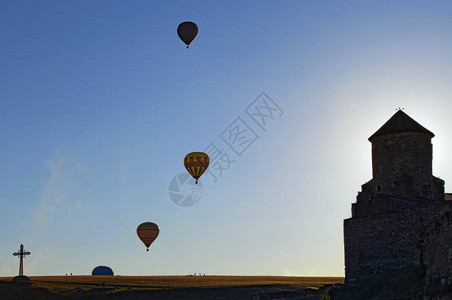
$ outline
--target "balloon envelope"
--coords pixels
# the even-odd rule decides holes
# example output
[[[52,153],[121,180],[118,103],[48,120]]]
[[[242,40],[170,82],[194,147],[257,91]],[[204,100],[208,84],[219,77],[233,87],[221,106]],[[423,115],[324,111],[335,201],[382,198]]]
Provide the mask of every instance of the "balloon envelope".
[[[210,160],[208,155],[202,152],[193,152],[191,153],[190,153],[185,156],[184,163],[185,167],[190,174],[195,178],[196,182],[196,184],[198,180],[208,167],[209,163]]]
[[[94,268],[92,272],[92,275],[101,275],[106,276],[104,275],[112,276],[114,275],[113,271],[110,267],[106,266],[98,266]]]
[[[183,22],[178,26],[177,31],[179,37],[187,46],[188,47],[193,40],[194,40],[198,33],[198,28],[196,24],[192,22]]]
[[[148,248],[153,242],[157,237],[159,234],[159,228],[157,224],[150,222],[146,222],[141,224],[137,227],[137,235],[146,246]]]

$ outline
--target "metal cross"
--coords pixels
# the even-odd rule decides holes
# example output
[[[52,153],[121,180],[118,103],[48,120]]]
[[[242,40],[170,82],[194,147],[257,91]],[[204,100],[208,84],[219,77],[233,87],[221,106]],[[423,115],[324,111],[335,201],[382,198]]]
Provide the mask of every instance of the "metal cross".
[[[20,258],[19,275],[19,276],[23,276],[23,257],[27,255],[30,255],[31,253],[27,251],[24,251],[24,247],[22,243],[20,246],[20,250],[12,254],[15,256],[19,256]]]

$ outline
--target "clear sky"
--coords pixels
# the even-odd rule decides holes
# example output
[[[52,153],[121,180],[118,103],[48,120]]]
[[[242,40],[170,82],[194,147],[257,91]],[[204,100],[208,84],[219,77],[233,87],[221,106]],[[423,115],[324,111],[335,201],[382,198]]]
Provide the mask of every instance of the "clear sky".
[[[89,274],[96,265],[107,265],[120,275],[156,275],[189,274],[344,276],[342,220],[351,216],[350,206],[362,184],[371,179],[371,157],[369,137],[400,108],[435,134],[433,173],[446,181],[446,191],[452,191],[452,119],[452,4],[448,1],[59,1],[1,1],[0,12],[0,277],[18,274],[18,259],[12,256],[22,242],[31,253],[25,260],[25,275]],[[177,206],[167,193],[174,176],[185,172],[182,159],[188,152],[205,150],[212,143],[222,151],[222,174],[211,164],[212,173],[201,177],[202,197],[190,207]],[[136,226],[145,221],[156,222],[162,231],[148,253],[136,234]],[[177,25],[185,20],[197,23],[200,32],[188,50],[176,34]],[[262,119],[251,113],[256,106],[261,109]],[[235,128],[244,134],[233,141]],[[180,193],[192,193],[186,183]],[[264,100],[275,110],[265,109]]]

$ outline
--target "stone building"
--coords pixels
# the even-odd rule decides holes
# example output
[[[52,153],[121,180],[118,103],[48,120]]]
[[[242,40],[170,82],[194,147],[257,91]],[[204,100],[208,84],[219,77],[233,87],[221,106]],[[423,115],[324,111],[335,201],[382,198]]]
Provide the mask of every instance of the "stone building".
[[[346,284],[369,276],[420,266],[425,270],[423,281],[428,285],[449,284],[452,278],[452,261],[452,201],[445,201],[452,197],[444,192],[444,181],[432,175],[432,147],[431,140],[435,135],[422,126],[401,110],[398,110],[382,127],[369,137],[372,147],[372,179],[364,184],[352,206],[352,217],[344,221],[345,268]]]

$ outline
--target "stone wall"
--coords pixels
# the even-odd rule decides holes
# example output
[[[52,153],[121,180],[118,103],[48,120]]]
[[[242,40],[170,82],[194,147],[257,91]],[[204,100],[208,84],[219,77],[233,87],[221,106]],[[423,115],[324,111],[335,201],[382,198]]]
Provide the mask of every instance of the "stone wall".
[[[432,150],[431,137],[429,134],[420,132],[401,132],[386,134],[372,138],[372,162],[373,178],[378,179],[391,177],[401,172],[412,173],[421,173],[432,174]]]
[[[426,273],[425,280],[426,290],[437,290],[445,286],[452,286],[452,201],[445,201],[441,208],[438,211],[438,216],[431,223],[426,225],[422,233],[422,257],[423,263],[426,267]]]
[[[409,212],[387,212],[389,213],[380,214],[373,216],[351,218],[344,221],[345,253],[345,262],[346,268],[345,272],[347,281],[369,275],[378,274],[387,271],[401,269],[408,266],[419,264],[419,250],[416,243],[419,239],[419,219],[413,211],[413,217],[409,217]]]
[[[373,194],[367,198],[363,195],[358,195],[357,201],[353,206],[353,213],[352,218],[344,220],[344,232],[346,279],[348,280],[389,271],[397,270],[412,266],[423,264],[422,256],[423,250],[422,245],[424,228],[438,218],[439,213],[445,201],[410,200],[389,195]]]
[[[372,165],[373,179],[363,186],[363,191],[373,192],[414,199],[419,199],[440,200],[444,199],[444,181],[432,176],[432,150],[431,137],[429,134],[420,132],[401,132],[378,136],[372,139]]]

